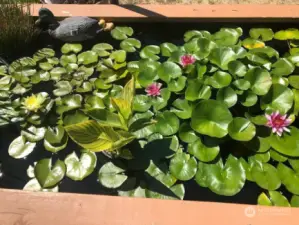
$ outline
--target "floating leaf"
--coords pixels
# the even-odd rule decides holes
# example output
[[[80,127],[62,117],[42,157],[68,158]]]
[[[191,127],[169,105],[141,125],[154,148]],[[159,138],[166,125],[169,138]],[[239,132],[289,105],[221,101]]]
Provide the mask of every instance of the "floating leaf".
[[[62,113],[78,108],[82,107],[81,106],[81,104],[83,99],[81,95],[77,94],[73,95],[68,95],[58,99],[56,99],[56,103],[57,107],[56,108],[56,112],[59,114],[64,114]]]
[[[172,62],[165,62],[159,67],[158,71],[158,75],[163,81],[168,82],[172,79],[180,77],[182,75],[182,71],[180,67],[176,64]]]
[[[65,174],[66,170],[66,167],[63,161],[57,160],[55,164],[52,167],[52,159],[43,159],[39,161],[38,161],[36,165],[34,170],[35,176],[42,188],[49,188],[53,187],[59,183],[63,178]]]
[[[124,174],[125,170],[115,165],[112,162],[108,162],[101,167],[98,174],[98,179],[101,184],[105,187],[110,188],[115,188],[119,187],[126,181],[128,177]]]
[[[293,105],[294,97],[292,90],[280,84],[273,84],[269,92],[261,98],[261,107],[263,110],[272,111],[276,111],[278,110],[281,114],[285,114],[291,109]]]
[[[130,27],[122,27],[118,26],[114,28],[111,32],[112,37],[117,40],[123,40],[128,38],[128,36],[132,36],[134,32],[132,28]]]
[[[63,96],[68,94],[72,91],[72,87],[71,84],[67,81],[59,81],[59,82],[55,84],[56,89],[52,91],[55,96]]]
[[[88,176],[92,173],[96,166],[97,158],[95,153],[91,152],[87,152],[83,151],[81,154],[80,159],[78,157],[76,153],[74,152],[70,154],[65,158],[64,162],[66,166],[66,176],[76,181],[81,180]]]
[[[278,162],[285,162],[288,158],[277,152],[271,149],[270,151],[270,155],[272,159]]]
[[[78,53],[83,50],[81,49],[83,48],[81,44],[69,43],[67,43],[63,45],[61,49],[61,52],[64,54],[74,53]]]
[[[218,45],[227,46],[235,45],[238,41],[239,37],[241,36],[242,32],[241,28],[234,29],[230,28],[221,28],[220,31],[216,32],[213,36],[213,39]]]
[[[209,56],[209,60],[214,64],[220,67],[221,69],[226,70],[228,69],[228,64],[236,59],[236,55],[234,51],[231,48],[227,47],[223,47],[219,48],[216,48],[212,50]]]
[[[180,76],[179,78],[170,80],[168,83],[168,89],[173,92],[178,92],[182,91],[185,87],[186,86],[186,82],[187,78],[184,76]]]
[[[51,79],[57,81],[59,81],[60,80],[62,76],[67,74],[67,70],[64,68],[60,67],[56,67],[54,68],[50,71]]]
[[[138,74],[138,78],[137,76],[138,81],[142,87],[147,87],[154,82],[154,81],[158,79],[157,73],[156,69],[150,67],[150,68],[147,69],[142,71]]]
[[[233,106],[237,103],[237,99],[238,99],[237,95],[234,90],[230,87],[224,87],[226,88],[219,89],[217,93],[216,100],[222,102],[224,102],[228,108],[232,107]]]
[[[151,100],[149,96],[145,95],[137,95],[134,97],[133,104],[133,110],[139,112],[145,112],[149,110],[151,106]]]
[[[247,68],[241,61],[235,60],[236,61],[231,61],[228,65],[228,69],[229,73],[231,73],[233,75],[241,77],[245,76],[246,72],[247,72]]]
[[[98,61],[98,57],[97,53],[96,53],[92,51],[85,51],[87,52],[80,53],[78,56],[78,64],[89,65],[97,62]]]
[[[188,83],[187,88],[185,92],[185,96],[186,100],[190,101],[194,101],[200,99],[208,99],[210,98],[212,93],[211,91],[211,87],[207,85],[202,84],[202,81],[198,79],[194,79],[196,80],[188,80]]]
[[[299,178],[298,173],[297,173],[293,170],[287,166],[282,163],[279,163],[277,167],[277,170],[282,183],[283,183],[287,190],[292,193],[298,195],[299,193]]]
[[[160,47],[162,56],[166,56],[167,57],[171,56],[171,53],[179,49],[178,48],[176,45],[175,45],[171,43],[167,43],[169,42],[161,44],[161,46]]]
[[[250,82],[251,86],[251,90],[254,91],[252,92],[258,95],[263,95],[267,94],[271,87],[272,83],[272,79],[270,74],[267,70],[256,67],[257,68],[250,69],[245,76],[245,79]]]
[[[205,37],[206,38],[210,38],[211,36],[211,34],[207,31],[189,30],[191,31],[187,31],[184,35],[184,41],[187,42],[194,38],[201,38]]]
[[[41,186],[36,178],[32,178],[34,179],[29,180],[23,188],[24,191],[28,191],[41,192],[58,192],[58,186],[52,188],[46,189],[41,187]]]
[[[53,49],[49,48],[43,48],[39,50],[34,54],[33,58],[36,62],[45,59],[52,57],[54,57],[55,53],[55,51]]]
[[[161,92],[161,97],[157,97],[153,99],[152,100],[152,104],[154,108],[155,111],[158,111],[166,107],[169,99],[170,99],[171,93],[167,88],[163,88],[162,90],[161,88],[160,94]]]
[[[125,50],[127,52],[135,52],[137,47],[138,50],[141,46],[141,42],[138,40],[134,38],[129,38],[124,40],[120,43],[120,45],[121,49]]]
[[[229,125],[228,128],[228,132],[230,136],[234,139],[238,141],[249,141],[254,137],[256,133],[256,129],[254,125],[248,120],[244,118],[240,117],[234,117],[232,121]]]
[[[269,191],[269,197],[264,193],[260,194],[258,198],[258,203],[259,205],[272,206],[289,207],[290,207],[290,204],[285,196],[283,196],[280,192],[276,191]]]
[[[164,111],[163,113],[158,114],[156,120],[157,120],[156,127],[156,131],[164,136],[169,136],[174,134],[178,132],[179,128],[180,122],[177,116],[172,112],[168,111]]]
[[[283,30],[279,31],[275,33],[274,38],[278,40],[299,40],[299,33],[298,29],[290,28],[291,29]]]
[[[291,203],[290,201],[292,207],[299,207],[299,196],[293,195],[291,199]]]
[[[62,126],[58,126],[53,128],[49,127],[48,128],[45,134],[44,141],[44,145],[45,149],[51,152],[55,153],[62,150],[63,149],[67,146],[68,138],[68,137],[63,127]]]
[[[188,143],[192,143],[198,139],[199,138],[191,127],[189,123],[186,122],[182,124],[181,125],[179,129],[179,138],[184,142]]]
[[[274,33],[271,28],[251,28],[249,32],[250,36],[254,39],[261,39],[263,41],[269,41],[273,39],[274,35]]]
[[[43,139],[46,131],[47,130],[43,127],[38,128],[33,126],[30,126],[30,127],[26,129],[21,131],[21,135],[25,137],[26,139],[27,140],[31,142],[37,142]]]
[[[126,51],[122,50],[117,50],[113,52],[112,52],[110,56],[110,58],[115,60],[117,63],[121,63],[125,62],[126,58]]]
[[[155,45],[149,45],[145,47],[141,50],[140,55],[141,58],[146,59],[157,60],[161,57],[157,56],[160,52],[160,47]]]
[[[176,114],[179,118],[184,119],[186,119],[191,118],[192,110],[192,108],[188,101],[184,99],[176,99],[172,105],[176,108],[171,108],[171,110],[170,111]]]
[[[190,155],[185,153],[178,153],[171,159],[170,164],[170,171],[173,176],[180,180],[185,181],[192,179],[196,173],[197,169],[197,163],[195,158],[193,157],[190,158]]]
[[[105,57],[110,55],[110,51],[113,50],[113,46],[107,43],[100,43],[95,45],[94,45],[92,49],[92,51],[96,52],[97,53],[99,57]]]
[[[203,162],[210,162],[214,160],[216,158],[220,151],[220,147],[217,145],[212,146],[208,146],[203,143],[202,142],[200,138],[199,137],[196,141],[191,143],[188,147],[188,152],[192,155],[193,155],[199,160]]]
[[[64,125],[69,125],[79,123],[85,121],[89,119],[87,115],[82,112],[78,110],[77,109],[74,113],[68,114],[64,117],[63,122]]]
[[[286,76],[292,74],[295,68],[295,67],[292,63],[292,62],[285,58],[280,58],[273,64],[272,65],[272,69],[271,73],[274,75],[281,76]]]
[[[212,76],[207,79],[207,83],[213,87],[217,89],[219,89],[225,87],[229,85],[232,79],[231,75],[228,73],[220,71],[218,71],[214,73],[213,76]]]
[[[289,76],[288,79],[289,82],[291,86],[297,89],[299,89],[299,76],[297,75],[291,75],[293,76]]]
[[[225,104],[219,101],[213,100],[203,100],[197,104],[192,113],[191,122],[191,126],[196,132],[213,137],[221,138],[227,135],[228,131],[228,126],[230,122],[231,122],[233,118],[230,112]]]
[[[267,163],[265,163],[257,162],[257,164],[256,162],[251,170],[251,173],[254,180],[258,185],[264,189],[272,191],[277,189],[281,186],[281,182],[277,169],[273,166]]]
[[[262,41],[250,38],[247,38],[243,40],[242,43],[243,46],[248,49],[252,49],[261,48],[265,47],[265,43]]]
[[[18,159],[23,158],[29,155],[34,149],[36,145],[36,143],[31,143],[33,142],[26,141],[26,138],[22,136],[20,136],[13,140],[9,146],[8,152],[11,157]]]
[[[72,55],[62,55],[60,59],[60,63],[63,67],[67,67],[69,63],[70,64],[75,64],[76,66],[77,60],[77,56],[74,54],[70,54]]]
[[[240,101],[242,105],[246,107],[250,107],[256,104],[258,100],[258,99],[257,95],[250,91],[246,91],[248,92],[244,92],[240,97]]]

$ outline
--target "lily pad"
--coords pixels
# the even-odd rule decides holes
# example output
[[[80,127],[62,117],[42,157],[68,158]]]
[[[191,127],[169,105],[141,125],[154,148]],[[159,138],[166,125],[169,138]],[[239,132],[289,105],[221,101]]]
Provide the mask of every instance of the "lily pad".
[[[44,141],[44,145],[45,149],[51,152],[55,153],[62,150],[63,149],[67,146],[68,138],[68,137],[63,127],[62,126],[58,126],[53,128],[49,127],[48,128],[45,134]]]
[[[250,82],[248,80],[242,79],[238,79],[234,81],[233,84],[234,86],[241,90],[248,90],[251,86]]]
[[[213,40],[219,45],[224,46],[228,46],[235,45],[238,41],[239,37],[242,35],[242,31],[241,28],[234,29],[230,28],[221,28],[220,31],[216,32],[213,36]]]
[[[36,145],[36,143],[31,143],[33,142],[26,141],[26,138],[22,136],[20,136],[13,140],[9,146],[8,152],[11,157],[18,159],[23,158],[29,155],[34,149]]]
[[[43,127],[38,128],[38,127],[31,126],[21,131],[21,135],[26,138],[26,140],[30,141],[31,142],[37,142],[43,139],[46,131],[47,130]]]
[[[68,64],[75,64],[76,66],[77,60],[77,56],[74,54],[70,54],[72,55],[62,55],[60,59],[60,64],[64,67],[68,66]]]
[[[185,87],[186,86],[186,82],[187,78],[184,76],[180,76],[179,78],[175,79],[171,79],[168,83],[168,89],[173,92],[178,92],[182,91]]]
[[[289,76],[288,79],[289,82],[291,86],[297,89],[299,89],[299,76],[297,75],[291,75],[293,76]]]
[[[89,65],[97,62],[98,60],[98,56],[96,52],[90,51],[85,51],[87,52],[80,53],[78,56],[78,64]]]
[[[278,189],[281,185],[281,182],[278,171],[275,167],[267,163],[265,163],[257,162],[257,164],[256,162],[251,170],[251,174],[253,178],[258,185],[264,189],[271,191]]]
[[[293,105],[294,97],[292,90],[280,84],[273,84],[271,88],[268,93],[261,98],[261,107],[263,110],[272,111],[276,111],[278,110],[281,114],[285,114],[291,109]]]
[[[158,72],[158,75],[163,81],[168,82],[172,79],[180,77],[182,75],[182,71],[180,67],[176,64],[172,62],[164,62],[159,68],[157,72]]]
[[[64,161],[66,166],[66,176],[70,178],[75,181],[82,180],[91,174],[94,170],[96,166],[97,159],[96,154],[92,152],[82,151],[80,158],[80,160],[75,152],[74,152],[70,154],[66,157]]]
[[[108,162],[101,167],[98,174],[98,179],[101,184],[105,187],[110,188],[115,188],[119,187],[126,181],[128,177],[124,174],[125,170],[115,165],[112,162]]]
[[[184,119],[192,118],[191,117],[192,111],[192,107],[188,101],[184,99],[176,99],[173,103],[174,108],[170,108],[172,109],[170,111],[176,114],[179,118]]]
[[[142,59],[146,59],[157,60],[161,57],[157,56],[160,52],[160,47],[155,45],[149,45],[145,47],[140,51],[140,56]]]
[[[220,151],[220,147],[217,145],[212,146],[208,146],[203,143],[199,137],[196,141],[189,144],[188,148],[188,152],[192,155],[193,155],[199,160],[203,162],[210,162],[214,160],[218,155]]]
[[[161,88],[160,94],[161,92],[161,97],[157,97],[152,99],[152,104],[154,108],[155,111],[158,111],[166,107],[169,99],[170,99],[171,93],[167,88],[163,88],[162,90]]]
[[[248,49],[252,49],[261,48],[265,47],[265,43],[263,41],[250,38],[247,38],[243,40],[242,43],[243,46]]]
[[[228,127],[229,123],[233,120],[233,118],[230,112],[225,104],[219,101],[213,100],[203,100],[197,104],[192,113],[191,122],[191,126],[196,132],[213,137],[221,138],[227,135],[228,131]]]
[[[88,116],[81,111],[77,110],[76,111],[68,114],[64,117],[63,122],[64,125],[69,125],[79,123],[85,121],[89,119]]]
[[[246,119],[241,117],[235,117],[228,127],[228,132],[230,136],[234,139],[238,141],[249,141],[254,137],[256,133],[256,129],[253,123]]]
[[[274,35],[274,33],[271,28],[251,28],[249,32],[250,36],[254,39],[261,39],[263,41],[269,41],[273,39]]]
[[[81,95],[77,94],[73,95],[68,95],[58,99],[56,99],[56,103],[57,107],[56,108],[56,112],[59,114],[64,114],[62,113],[78,108],[82,107],[81,106],[81,104],[83,99]]]
[[[120,43],[120,45],[121,49],[125,50],[127,52],[135,52],[137,48],[138,49],[141,48],[141,42],[138,40],[134,38],[129,38],[124,40]]]
[[[126,51],[122,50],[115,50],[117,51],[113,51],[110,56],[110,58],[115,60],[117,63],[121,63],[125,62],[126,58]]]
[[[287,166],[282,163],[279,163],[277,167],[277,170],[280,178],[287,190],[294,194],[298,195],[299,193],[299,175],[293,170]]]
[[[130,27],[125,27],[127,26],[122,27],[118,26],[114,28],[111,32],[112,37],[117,40],[122,40],[126,39],[130,36],[132,36],[134,32],[132,28]]]
[[[288,199],[279,192],[277,191],[269,191],[269,197],[264,193],[260,194],[258,198],[258,203],[259,205],[270,206],[290,207],[290,202],[289,204]]]
[[[263,95],[267,94],[271,87],[272,83],[272,79],[270,74],[267,70],[256,67],[257,68],[250,69],[245,76],[245,79],[250,82],[251,86],[251,90],[254,91],[252,92],[258,95]]]
[[[193,80],[188,80],[188,84],[185,92],[185,96],[186,100],[190,101],[194,101],[200,99],[208,99],[210,98],[212,93],[211,88],[210,86],[203,84],[201,80],[197,79]]]
[[[299,31],[298,29],[290,28],[291,29],[283,30],[279,31],[275,33],[274,38],[278,40],[299,40]]]
[[[239,99],[240,99],[241,104],[246,107],[250,107],[256,104],[258,100],[258,98],[256,94],[255,94],[251,91],[247,91],[245,92],[241,95]]]
[[[168,111],[164,111],[163,113],[158,114],[156,120],[157,120],[156,127],[156,131],[164,136],[169,136],[174,134],[178,132],[180,123],[179,118],[172,112]]]
[[[83,48],[81,44],[69,43],[67,43],[63,45],[61,49],[61,51],[63,54],[76,53],[80,53],[78,52],[82,51]]]
[[[292,74],[295,68],[295,67],[291,61],[285,58],[280,58],[273,64],[272,65],[272,69],[271,73],[274,75],[281,76],[286,76]]]
[[[56,67],[54,68],[50,71],[51,79],[55,81],[59,81],[62,77],[63,76],[67,74],[67,70],[64,68],[60,67]]]
[[[207,79],[207,83],[213,87],[217,89],[219,89],[228,86],[231,82],[232,78],[230,74],[225,72],[219,71],[215,72],[213,75]]]
[[[184,122],[186,123],[181,124],[179,131],[179,137],[183,142],[188,143],[192,143],[198,139],[199,138],[191,127],[189,123],[188,122]]]
[[[66,81],[59,81],[59,82],[55,84],[56,89],[52,91],[55,96],[63,96],[69,94],[72,90],[72,84],[71,86],[70,82]]]
[[[113,50],[113,46],[107,43],[101,43],[94,45],[92,49],[92,51],[96,52],[97,53],[99,57],[105,57],[110,55],[111,54],[110,51]]]
[[[197,169],[197,163],[195,158],[193,157],[190,158],[190,155],[185,153],[178,153],[171,159],[170,164],[170,171],[173,176],[179,180],[186,181],[191,179],[195,176]]]
[[[167,57],[171,56],[171,53],[179,49],[178,48],[176,45],[175,45],[171,43],[167,43],[169,42],[161,44],[161,46],[160,47],[162,56],[166,56]]]
[[[231,48],[227,47],[223,47],[219,48],[216,48],[212,50],[209,56],[209,59],[211,62],[219,67],[224,70],[228,70],[228,64],[236,59],[236,54]]]
[[[287,161],[288,158],[281,154],[271,149],[270,151],[270,155],[272,159],[278,162],[283,162]]]
[[[55,164],[53,166],[52,163],[52,159],[43,159],[39,161],[38,161],[36,165],[34,170],[35,176],[42,188],[51,188],[58,184],[63,178],[65,174],[66,171],[66,167],[63,161],[57,160]]]
[[[191,31],[187,31],[184,35],[184,41],[187,42],[194,38],[201,38],[205,37],[206,38],[210,38],[211,36],[211,34],[207,31],[201,30],[203,31],[193,30],[189,30]]]
[[[45,59],[52,57],[54,57],[55,53],[55,51],[53,49],[49,48],[43,48],[39,50],[33,55],[33,59],[37,62],[42,60]]]
[[[295,195],[293,195],[291,199],[291,203],[290,201],[292,207],[299,207],[299,196]]]
[[[42,188],[37,179],[36,178],[32,178],[34,179],[29,180],[23,188],[23,190],[27,191],[40,192],[58,192],[59,189],[58,186],[54,186],[56,187],[45,189],[47,188]]]
[[[222,102],[224,102],[228,108],[232,107],[233,106],[237,103],[237,99],[238,99],[237,95],[234,90],[230,87],[224,87],[226,88],[219,89],[217,93],[216,100]]]
[[[228,70],[231,74],[236,76],[241,77],[245,76],[246,72],[247,72],[247,68],[241,61],[235,60],[236,61],[231,61],[228,65]]]

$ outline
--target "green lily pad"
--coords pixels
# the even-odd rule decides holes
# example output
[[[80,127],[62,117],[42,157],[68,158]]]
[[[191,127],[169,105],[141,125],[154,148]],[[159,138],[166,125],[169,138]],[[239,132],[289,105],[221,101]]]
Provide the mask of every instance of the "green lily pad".
[[[261,39],[263,41],[269,41],[273,39],[274,35],[274,33],[271,28],[251,28],[249,32],[250,36],[254,39]]]
[[[96,52],[90,51],[85,51],[87,52],[80,53],[78,56],[78,64],[90,65],[91,64],[98,62],[98,56]]]
[[[148,189],[145,190],[146,196],[146,197],[151,198],[161,199],[168,200],[175,200],[179,199],[183,200],[185,193],[185,189],[183,184],[177,184],[173,186],[168,189],[172,192],[171,196],[167,194],[168,195],[152,191]]]
[[[299,196],[295,195],[293,195],[291,199],[290,203],[292,207],[299,207]]]
[[[144,198],[146,197],[145,193],[145,189],[144,189],[140,187],[136,187],[138,188],[128,191],[118,191],[118,195],[124,197],[129,197],[140,198]]]
[[[180,124],[179,118],[172,112],[168,111],[164,111],[163,113],[158,114],[156,120],[157,120],[156,127],[156,131],[164,136],[169,136],[174,134],[178,132]]]
[[[126,51],[122,50],[115,50],[117,51],[113,51],[110,56],[110,58],[115,60],[117,63],[121,63],[125,62],[126,58]]]
[[[179,49],[178,48],[176,45],[175,45],[171,43],[165,42],[167,43],[162,43],[160,46],[162,56],[168,57],[171,56],[171,53]]]
[[[129,38],[124,40],[120,43],[120,45],[121,49],[125,50],[127,52],[135,52],[137,48],[138,49],[141,48],[141,42],[138,40],[134,38]]]
[[[85,98],[85,106],[84,106],[86,110],[95,109],[104,109],[106,107],[104,103],[103,99],[95,95],[90,95]]]
[[[285,114],[291,109],[293,105],[294,97],[292,90],[280,84],[273,84],[271,88],[268,93],[261,98],[261,107],[263,110],[270,111],[276,111],[278,110],[281,114]]]
[[[299,40],[299,31],[298,29],[290,28],[291,29],[283,30],[279,31],[275,33],[274,38],[278,40]]]
[[[179,92],[183,90],[185,88],[187,79],[185,76],[180,76],[179,78],[175,79],[171,79],[168,83],[168,89],[173,92]]]
[[[228,132],[231,137],[235,140],[240,141],[249,141],[254,137],[256,133],[256,129],[253,123],[246,119],[241,117],[234,117],[232,121],[229,125],[228,128]]]
[[[26,138],[26,140],[30,141],[31,142],[37,142],[43,139],[46,131],[47,130],[43,127],[38,128],[38,127],[31,126],[26,129],[21,131],[21,135]]]
[[[172,107],[170,111],[176,114],[179,118],[184,119],[186,119],[191,118],[192,110],[192,108],[188,101],[184,99],[177,99],[171,104],[175,107]]]
[[[277,170],[281,181],[288,191],[294,194],[298,195],[299,193],[299,175],[293,170],[287,166],[282,163],[279,163],[277,167]]]
[[[291,75],[293,76],[289,76],[288,79],[288,80],[290,84],[293,88],[299,89],[299,76],[297,75]]]
[[[247,91],[245,92],[241,95],[239,99],[240,99],[241,104],[246,107],[250,107],[256,104],[258,100],[258,99],[257,95],[250,91]]]
[[[55,53],[56,52],[52,49],[48,48],[43,48],[39,50],[33,55],[33,59],[37,62],[42,60],[45,59],[52,57],[54,57]]]
[[[255,155],[251,156],[249,156],[249,162],[250,160],[254,161],[258,161],[264,163],[265,163],[269,162],[270,158],[270,152],[268,151],[269,152],[257,153]]]
[[[255,136],[251,141],[247,142],[246,141],[245,147],[254,152],[258,152],[260,153],[267,152],[270,148],[271,147],[269,138],[268,137],[266,138]]]
[[[83,48],[81,44],[69,43],[67,43],[63,45],[61,49],[61,51],[63,54],[76,53],[80,53],[78,52],[82,51]]]
[[[63,113],[74,109],[82,107],[81,106],[81,104],[83,99],[81,95],[77,94],[73,95],[68,95],[58,99],[56,99],[56,112],[59,114],[63,114]]]
[[[238,99],[236,92],[230,87],[226,87],[218,90],[216,98],[217,101],[224,102],[228,108],[232,107],[233,106],[237,103],[237,99]]]
[[[38,64],[40,65],[39,66],[42,70],[47,71],[51,71],[49,70],[53,69],[53,65],[47,62],[42,62]]]
[[[123,40],[128,38],[128,37],[133,35],[134,31],[131,27],[129,27],[123,26],[125,27],[116,26],[111,32],[112,37],[117,40]]]
[[[22,136],[20,136],[13,140],[9,146],[8,152],[11,157],[18,159],[23,158],[29,155],[34,149],[36,145],[36,143],[31,143],[33,142],[26,141],[26,138]]]
[[[133,100],[133,110],[139,112],[145,112],[149,110],[152,105],[151,104],[151,100],[149,96],[145,95],[136,95]]]
[[[158,75],[163,81],[168,82],[172,79],[180,77],[182,75],[182,71],[180,67],[176,64],[172,62],[164,62],[158,69]]]
[[[68,66],[68,64],[76,64],[77,62],[77,56],[74,54],[70,54],[72,55],[62,55],[60,59],[60,64],[64,67]]]
[[[179,180],[186,181],[191,179],[195,176],[197,169],[197,163],[195,158],[193,157],[190,158],[190,155],[185,153],[178,153],[171,159],[170,164],[170,171],[173,176]]]
[[[295,67],[291,61],[285,58],[280,58],[273,64],[272,65],[272,69],[271,73],[274,75],[281,76],[286,76],[292,74],[295,68]]]
[[[187,42],[193,39],[194,38],[202,38],[204,37],[209,39],[210,37],[211,39],[211,34],[207,31],[189,30],[191,31],[187,31],[184,35],[184,41]]]
[[[59,82],[55,84],[56,89],[52,91],[55,96],[63,96],[69,94],[72,90],[72,84],[71,86],[70,82],[66,81],[59,81]]]
[[[225,70],[229,69],[228,68],[228,64],[236,59],[236,54],[231,48],[227,47],[219,47],[221,48],[216,48],[212,50],[209,56],[209,58],[210,62],[216,65],[222,69]]]
[[[265,163],[257,162],[257,164],[256,162],[251,170],[251,174],[254,180],[258,185],[264,189],[271,191],[278,189],[281,185],[281,179],[280,181],[278,170],[273,166],[267,163]]]
[[[160,47],[155,45],[149,45],[145,47],[140,51],[140,57],[143,59],[160,60],[158,59],[161,57],[157,56],[160,52]]]
[[[229,73],[232,73],[230,74],[240,77],[246,76],[245,75],[247,71],[247,69],[246,65],[241,62],[242,61],[234,60],[236,61],[231,61],[228,65],[228,69]]]
[[[34,169],[35,176],[42,188],[49,188],[53,187],[59,183],[63,178],[65,174],[66,170],[66,167],[63,161],[57,160],[56,162],[52,167],[52,159],[43,159],[39,161],[38,161]]]
[[[250,69],[245,76],[245,80],[249,81],[251,85],[251,90],[257,95],[263,95],[267,94],[271,87],[272,83],[272,79],[270,74],[267,70],[256,67],[257,68]]]
[[[210,98],[212,93],[211,88],[210,86],[206,85],[203,84],[201,80],[197,79],[193,80],[188,80],[188,84],[185,92],[185,96],[186,100],[190,101],[194,101],[200,99],[208,99]]]
[[[208,84],[217,89],[219,89],[228,86],[231,82],[232,78],[230,74],[225,72],[219,71],[215,72],[212,76],[207,79],[207,84]]]
[[[32,178],[34,179],[29,180],[23,188],[24,191],[42,192],[58,192],[58,186],[54,186],[56,187],[45,189],[47,188],[42,188],[37,179],[36,178]]]
[[[160,94],[161,92],[161,97],[157,97],[152,99],[152,104],[154,108],[155,111],[158,111],[166,107],[169,99],[170,99],[171,93],[167,88],[163,88],[162,90],[161,88]]]
[[[269,191],[269,197],[264,193],[260,194],[258,198],[258,205],[271,206],[289,207],[290,207],[290,202],[289,204],[288,199],[279,192],[277,191]]]
[[[233,118],[230,112],[225,104],[219,101],[213,100],[203,100],[197,104],[192,113],[191,122],[191,126],[196,132],[213,137],[221,138],[227,135],[228,131],[228,127],[229,123],[233,120]]]
[[[110,55],[111,54],[110,51],[113,50],[113,46],[107,43],[101,43],[94,45],[92,49],[92,51],[96,52],[97,53],[99,57],[105,57]]]
[[[198,164],[198,169],[195,180],[198,184],[202,186],[207,187],[213,192],[219,195],[228,196],[233,196],[240,192],[244,185],[246,180],[246,174],[244,169],[240,160],[231,155],[229,155],[224,166],[221,159],[216,163],[212,164],[208,164],[200,162]]]
[[[154,69],[150,67],[146,70],[144,70],[139,73],[137,78],[139,83],[142,87],[146,87],[153,83],[154,81],[158,79],[157,73],[156,69]]]
[[[287,161],[288,158],[281,154],[271,149],[270,151],[270,155],[272,159],[278,162],[283,162]]]
[[[65,158],[64,162],[66,166],[66,176],[76,181],[82,180],[91,174],[94,170],[96,166],[97,160],[96,154],[92,152],[83,151],[81,154],[80,159],[78,157],[76,153],[74,152],[70,154]]]
[[[217,145],[212,146],[208,146],[203,143],[202,142],[200,138],[199,137],[196,141],[189,144],[188,148],[188,152],[192,155],[193,155],[199,160],[203,162],[210,162],[214,160],[218,155],[220,151],[220,147]]]
[[[181,125],[179,129],[179,137],[183,142],[188,143],[192,143],[198,139],[199,138],[191,127],[189,123],[185,122],[182,124]]]
[[[265,43],[263,41],[250,38],[247,38],[243,40],[242,43],[243,47],[247,48],[248,49],[252,49],[261,48],[265,47]]]
[[[55,153],[64,149],[67,145],[68,140],[68,136],[63,127],[62,126],[58,126],[53,128],[49,127],[48,128],[45,134],[44,141],[44,145],[45,149],[51,152]]]
[[[56,67],[54,68],[50,71],[51,79],[55,81],[59,81],[62,77],[63,76],[67,74],[67,70],[64,68],[60,67]]]
[[[115,165],[112,162],[108,162],[101,167],[98,174],[98,179],[101,184],[105,187],[110,188],[115,188],[119,187],[126,181],[128,177],[124,174],[125,170]]]
[[[228,46],[235,45],[238,41],[239,37],[242,35],[242,31],[241,28],[234,29],[230,28],[221,28],[220,31],[216,32],[213,36],[213,40],[219,45],[224,46]]]
[[[292,90],[294,97],[294,114],[297,116],[299,112],[299,90],[292,89],[294,90]]]

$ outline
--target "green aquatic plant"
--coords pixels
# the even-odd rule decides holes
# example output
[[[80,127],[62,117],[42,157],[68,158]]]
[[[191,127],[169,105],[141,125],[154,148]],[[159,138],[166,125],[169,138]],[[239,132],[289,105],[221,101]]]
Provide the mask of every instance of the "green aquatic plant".
[[[38,191],[58,191],[59,184],[65,176],[79,182],[94,172],[99,163],[98,180],[103,187],[115,189],[120,196],[130,196],[169,199],[184,199],[185,193],[184,182],[191,180],[219,195],[230,196],[238,194],[247,182],[254,182],[265,191],[257,198],[257,203],[263,205],[298,206],[299,184],[299,132],[297,118],[299,110],[298,46],[299,31],[295,29],[274,32],[268,28],[252,28],[248,36],[239,28],[223,28],[213,34],[203,30],[192,30],[184,33],[184,43],[179,46],[167,42],[156,45],[143,46],[134,36],[134,30],[130,27],[115,27],[110,35],[119,42],[119,50],[108,43],[99,43],[84,52],[82,45],[75,43],[63,45],[59,55],[49,48],[40,49],[31,57],[23,57],[6,66],[2,66],[0,71],[1,127],[12,123],[21,125],[21,134],[10,144],[8,152],[13,158],[24,158],[37,149],[37,142],[42,142],[45,150],[60,155],[72,141],[78,147],[65,157],[56,161],[52,158],[36,159],[36,163],[28,168],[28,175],[31,179],[23,189]],[[275,43],[287,42],[288,49],[282,53],[271,47]],[[289,200],[279,192],[282,186],[294,196]],[[38,85],[44,88],[47,84],[47,93],[34,91]],[[127,61],[130,53],[139,56],[135,61]]]

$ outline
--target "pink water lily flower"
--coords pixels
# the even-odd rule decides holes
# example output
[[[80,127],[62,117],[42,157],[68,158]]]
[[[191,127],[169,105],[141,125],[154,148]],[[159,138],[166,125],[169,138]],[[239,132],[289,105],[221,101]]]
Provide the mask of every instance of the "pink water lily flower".
[[[182,56],[181,55],[180,62],[183,67],[185,67],[194,63],[196,60],[194,56],[187,54]]]
[[[286,127],[291,124],[291,119],[286,117],[288,116],[286,115],[282,115],[278,112],[280,111],[276,111],[276,112],[271,113],[271,115],[266,114],[265,117],[266,115],[267,120],[268,120],[266,125],[271,128],[272,128],[272,132],[278,134],[276,135],[281,136],[284,131],[289,132],[291,131]]]
[[[146,91],[148,96],[158,96],[160,95],[160,91],[162,84],[160,83],[154,83],[150,85],[144,90]]]

